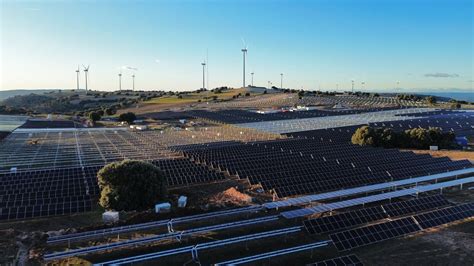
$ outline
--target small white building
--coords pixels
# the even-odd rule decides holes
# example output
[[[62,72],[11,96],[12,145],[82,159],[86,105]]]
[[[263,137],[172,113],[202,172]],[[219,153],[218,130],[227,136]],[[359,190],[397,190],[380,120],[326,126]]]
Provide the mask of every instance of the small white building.
[[[178,199],[178,207],[181,208],[185,208],[187,204],[187,197],[185,196],[180,196]]]
[[[171,208],[171,204],[167,202],[166,203],[162,203],[158,204],[155,205],[155,212],[158,213],[166,213],[170,212]]]

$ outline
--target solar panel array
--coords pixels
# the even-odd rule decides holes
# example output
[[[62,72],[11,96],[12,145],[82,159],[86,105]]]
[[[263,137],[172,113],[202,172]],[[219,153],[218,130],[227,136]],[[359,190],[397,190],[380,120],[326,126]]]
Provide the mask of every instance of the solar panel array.
[[[344,251],[389,239],[401,236],[421,230],[415,222],[412,217],[409,217],[369,226],[336,233],[331,235],[330,236],[334,244],[339,251]]]
[[[474,113],[451,111],[442,110],[444,111],[435,111],[419,113],[415,116],[421,116],[420,118],[407,120],[391,121],[370,123],[370,126],[377,127],[391,128],[397,131],[400,131],[415,128],[423,128],[436,127],[440,128],[445,132],[453,131],[458,136],[474,135]],[[334,128],[322,129],[288,133],[285,135],[296,137],[304,138],[327,139],[331,139],[331,141],[346,142],[350,141],[353,134],[360,125],[356,125],[354,126],[350,126]],[[416,114],[406,114],[402,116],[410,117]]]
[[[94,197],[98,192],[95,175],[89,175],[97,170],[95,169],[70,168],[65,169],[48,170],[0,174],[0,219],[5,220],[20,219],[33,217],[68,214],[79,212],[90,211],[95,203]]]
[[[353,254],[349,254],[351,255],[342,256],[322,261],[317,262],[315,263],[307,264],[307,266],[363,266],[363,264],[357,256]]]
[[[467,204],[459,205],[454,207],[437,210],[431,212],[415,215],[414,217],[424,229],[437,226],[451,222],[455,221],[460,220],[474,216],[474,203],[469,203]]]
[[[446,199],[446,198],[440,195],[433,195],[435,196],[421,197],[416,199],[405,201],[401,201],[382,205],[385,211],[390,217],[395,217],[404,215],[412,213],[415,213],[445,206],[451,204]]]
[[[71,128],[82,127],[81,125],[72,121],[68,120],[42,120],[28,119],[24,124],[19,127],[22,128],[27,128],[31,129],[46,128]]]
[[[425,117],[410,120],[390,121],[376,123],[372,123],[369,125],[376,127],[388,127],[398,131],[421,127],[422,128],[436,127],[440,128],[445,132],[453,131],[458,136],[474,135],[474,112],[445,111],[444,110],[438,113],[438,111],[417,114],[417,116],[423,116]],[[409,117],[412,115],[410,114],[405,114],[401,116]]]
[[[457,186],[474,182],[474,177],[467,177],[454,180],[436,183],[437,184],[419,185],[414,187],[397,190],[358,198],[318,205],[311,207],[281,212],[281,215],[286,218],[289,219],[306,216],[314,214],[318,214],[340,209],[386,200],[412,195],[417,195],[420,193],[437,190],[441,190],[445,188]]]
[[[356,114],[386,110],[390,110],[393,108],[366,108],[364,109],[339,110],[337,109],[328,110],[318,109],[309,110],[287,111],[274,111],[266,113],[260,113],[253,111],[237,109],[212,111],[204,110],[194,110],[183,112],[186,115],[198,118],[202,118],[214,121],[231,124],[235,124],[256,122],[269,121],[293,119],[333,116],[339,115]]]
[[[472,217],[474,216],[474,202],[446,208],[399,219],[349,230],[335,233],[330,236],[334,244],[339,251],[344,251],[389,239],[394,238],[416,232],[422,230],[460,220]]]
[[[7,220],[46,216],[67,214],[79,212],[90,211],[96,204],[99,193],[96,175],[101,166],[92,166],[81,168],[68,168],[45,170],[22,171],[14,173],[0,173],[0,220]],[[169,186],[177,186],[216,181],[225,179],[225,175],[220,172],[214,171],[205,166],[197,164],[184,158],[151,161],[163,171]]]
[[[305,227],[310,234],[318,234],[336,231],[347,228],[356,226],[383,219],[387,217],[383,210],[379,205],[374,207],[366,208],[343,213],[312,219],[305,220],[303,223]]]
[[[359,97],[355,95],[338,95],[334,96],[328,95],[307,95],[301,98],[295,93],[275,94],[268,94],[255,97],[242,97],[231,101],[198,103],[197,106],[205,108],[211,107],[226,108],[272,108],[278,106],[290,107],[297,106],[319,106],[323,105],[331,107],[335,105],[345,108],[361,109],[372,108],[394,108],[417,107],[421,107],[426,106],[426,102],[422,101],[417,102],[413,101],[401,100],[396,97],[386,97],[382,96],[378,97],[369,97],[363,96]]]
[[[325,139],[302,139],[298,138],[269,141],[242,143],[228,143],[211,147],[198,145],[179,148],[186,156],[198,161],[249,180],[252,185],[260,185],[267,191],[273,190],[280,197],[336,190],[358,186],[439,173],[467,168],[473,166],[468,160],[451,161],[448,157],[434,158],[428,155],[420,155],[409,152],[403,152],[393,149],[386,149],[358,146],[347,143],[335,143]]]
[[[391,217],[395,217],[405,215],[411,213],[424,211],[448,205],[450,204],[442,195],[436,195],[432,196],[422,197],[410,200],[392,203],[366,208],[351,211],[328,216],[305,220],[303,223],[305,227],[310,234],[321,234],[358,226],[368,223]]]

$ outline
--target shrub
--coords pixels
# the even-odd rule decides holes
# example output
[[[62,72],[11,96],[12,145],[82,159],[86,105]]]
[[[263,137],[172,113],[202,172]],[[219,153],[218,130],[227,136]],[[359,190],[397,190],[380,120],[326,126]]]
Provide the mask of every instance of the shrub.
[[[426,129],[422,128],[415,128],[406,130],[402,132],[396,132],[389,128],[373,128],[369,126],[363,126],[358,128],[352,136],[351,141],[354,144],[363,146],[368,145],[376,147],[395,148],[406,148],[427,149],[433,145],[439,146],[441,148],[449,148],[455,146],[455,135],[451,132],[444,133],[440,128],[431,128]]]
[[[97,175],[100,189],[100,197],[99,204],[107,210],[127,211],[138,210],[145,210],[151,208],[158,202],[165,199],[167,194],[165,177],[159,168],[148,162],[129,160],[111,163],[100,169]]]
[[[93,124],[97,123],[95,122],[101,119],[101,116],[99,112],[91,112],[88,114],[88,118],[92,121]]]
[[[431,96],[427,96],[429,97],[426,97],[426,101],[430,104],[435,104],[437,102],[435,97]]]
[[[119,121],[124,121],[128,123],[128,124],[132,124],[136,119],[136,115],[132,112],[126,112],[128,113],[123,113],[119,115]]]

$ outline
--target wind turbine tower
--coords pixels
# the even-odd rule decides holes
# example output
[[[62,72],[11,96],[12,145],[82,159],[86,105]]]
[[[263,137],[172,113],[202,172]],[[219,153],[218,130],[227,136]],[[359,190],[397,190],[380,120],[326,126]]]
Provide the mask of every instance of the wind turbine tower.
[[[251,84],[253,88],[254,85],[254,72],[252,72],[251,75]]]
[[[352,84],[352,93],[354,93],[354,80],[351,80]]]
[[[121,91],[121,86],[122,74],[121,71],[118,75],[119,79],[119,91]]]
[[[87,95],[88,92],[88,73],[90,65],[89,65],[86,67],[83,65],[85,76],[85,89]]]
[[[205,82],[205,68],[206,64],[207,63],[203,62],[201,63],[202,67],[203,74],[202,75],[203,81],[202,81],[203,83],[202,88],[205,89],[206,89]]]
[[[77,90],[79,90],[79,77],[80,69],[78,64],[78,67],[76,71],[75,70],[76,74],[76,80]]]
[[[247,46],[244,46],[246,47],[241,50],[243,53],[243,86],[241,87],[245,87],[246,86],[245,83],[246,74],[245,70],[246,62],[246,56],[248,49],[247,51]]]
[[[136,90],[135,89],[135,74],[132,74],[131,78],[132,76],[132,91]]]
[[[280,75],[281,77],[281,81],[280,88],[283,89],[283,75],[285,74],[281,73]]]

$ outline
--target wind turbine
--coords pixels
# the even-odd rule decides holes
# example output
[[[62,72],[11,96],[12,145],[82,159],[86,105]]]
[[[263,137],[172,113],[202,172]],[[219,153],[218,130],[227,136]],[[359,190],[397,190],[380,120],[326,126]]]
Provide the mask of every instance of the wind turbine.
[[[246,76],[245,71],[246,59],[246,55],[248,50],[247,49],[247,45],[246,45],[244,40],[242,39],[244,46],[244,48],[240,50],[243,52],[243,87],[245,87],[245,80]]]
[[[135,89],[135,74],[132,74],[131,78],[132,76],[132,91],[136,90]]]
[[[87,95],[88,89],[88,73],[90,66],[89,64],[86,68],[85,65],[83,65],[85,76],[85,90]]]
[[[361,82],[362,90],[366,89],[365,88],[365,82],[363,82],[365,81]]]
[[[352,80],[351,79],[352,87],[352,93],[354,93],[354,82],[356,81]]]
[[[283,89],[283,75],[285,74],[281,73],[280,75],[281,77],[281,81],[280,88]]]
[[[202,88],[204,89],[206,88],[205,83],[205,68],[206,64],[207,63],[203,62],[201,63],[202,67],[203,75],[202,73],[203,83]]]
[[[121,91],[121,85],[122,75],[121,70],[119,74],[118,73],[119,81],[119,91]]]
[[[251,84],[253,88],[254,85],[254,72],[252,72],[251,75]]]
[[[78,64],[78,67],[76,71],[75,70],[76,74],[76,78],[77,90],[79,90],[79,77],[80,69]]]

